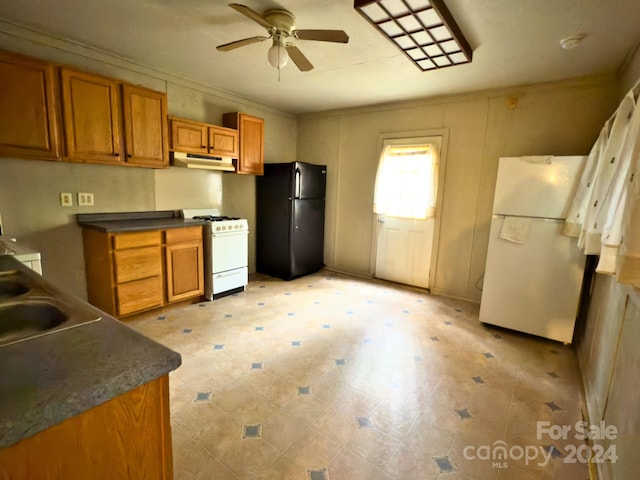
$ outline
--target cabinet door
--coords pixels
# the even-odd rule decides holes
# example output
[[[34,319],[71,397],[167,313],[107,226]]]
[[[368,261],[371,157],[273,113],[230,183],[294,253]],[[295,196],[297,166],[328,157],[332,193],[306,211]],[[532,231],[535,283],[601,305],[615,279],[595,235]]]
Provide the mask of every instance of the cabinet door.
[[[171,149],[176,151],[192,153],[208,154],[208,128],[206,124],[184,120],[172,118],[170,122],[171,124]]]
[[[209,154],[228,157],[237,158],[238,154],[238,134],[237,130],[223,127],[214,126],[210,126],[208,130],[209,132]]]
[[[204,293],[203,258],[203,254],[202,241],[193,241],[179,244],[166,245],[166,256],[167,294],[167,301],[172,302],[194,297]]]
[[[239,149],[237,169],[237,173],[263,175],[264,153],[264,121],[263,119],[242,113],[228,113],[223,115],[224,125],[231,128],[237,128],[239,137]]]
[[[66,152],[68,159],[72,161],[98,163],[119,163],[123,161],[120,128],[121,119],[119,87],[117,82],[106,78],[66,69],[61,70]]]
[[[37,60],[6,52],[0,52],[0,156],[22,158],[59,159],[61,155],[60,131],[57,110],[57,95],[54,70],[52,65]]]
[[[169,394],[169,380],[166,374],[161,377],[70,418],[0,451],[0,471],[5,479],[89,479],[96,480],[131,479],[173,480]]]
[[[126,163],[129,164],[163,168],[168,166],[168,139],[167,116],[167,103],[166,94],[141,87],[129,85],[123,85],[122,89],[123,95],[123,108],[125,139]]]

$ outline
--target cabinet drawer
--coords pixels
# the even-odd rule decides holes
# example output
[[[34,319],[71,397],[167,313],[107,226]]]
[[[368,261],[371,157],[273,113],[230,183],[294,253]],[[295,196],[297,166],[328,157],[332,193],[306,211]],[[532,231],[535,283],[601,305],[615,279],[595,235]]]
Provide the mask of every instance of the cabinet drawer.
[[[147,231],[141,232],[115,234],[113,236],[113,248],[116,250],[155,245],[161,245],[161,240],[160,231]]]
[[[179,243],[189,241],[198,240],[202,239],[202,226],[195,226],[193,227],[177,228],[165,230],[165,243],[169,244],[172,243]]]
[[[116,291],[118,310],[118,315],[125,315],[163,305],[163,291],[162,278],[159,276],[116,286]]]
[[[162,259],[160,246],[154,246],[152,247],[147,247],[123,250],[114,252],[114,261],[115,283],[118,284],[150,277],[162,275]]]

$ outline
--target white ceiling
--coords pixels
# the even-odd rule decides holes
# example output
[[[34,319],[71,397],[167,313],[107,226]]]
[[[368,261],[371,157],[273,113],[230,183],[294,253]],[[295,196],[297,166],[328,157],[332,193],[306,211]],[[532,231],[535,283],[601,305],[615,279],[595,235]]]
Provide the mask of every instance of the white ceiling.
[[[353,0],[236,0],[263,14],[268,8],[284,8],[296,15],[296,27],[300,29],[343,29],[351,39],[345,44],[296,40],[296,44],[316,67],[310,72],[299,72],[291,63],[279,73],[267,62],[268,41],[227,52],[217,52],[215,46],[247,37],[266,34],[261,26],[226,5],[230,2],[213,0],[0,0],[0,18],[116,54],[147,66],[293,113],[300,113],[441,95],[617,72],[640,38],[640,12],[637,0],[444,0],[473,49],[473,63],[423,73],[353,9]],[[560,39],[579,33],[585,34],[584,40],[574,50],[563,50],[559,45]]]

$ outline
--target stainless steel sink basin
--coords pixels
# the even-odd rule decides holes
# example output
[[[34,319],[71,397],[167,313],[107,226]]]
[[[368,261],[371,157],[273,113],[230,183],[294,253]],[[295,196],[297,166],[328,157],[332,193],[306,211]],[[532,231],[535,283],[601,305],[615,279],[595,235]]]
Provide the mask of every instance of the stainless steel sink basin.
[[[70,318],[59,308],[50,302],[39,300],[31,300],[16,303],[0,304],[0,344],[9,343],[26,338],[30,338],[47,332],[59,326]]]
[[[0,276],[0,301],[2,301],[16,297],[24,294],[30,291],[31,288],[23,281],[17,278],[4,278]]]
[[[100,320],[102,312],[94,307],[80,300],[61,291],[38,275],[7,256],[0,256],[0,347],[64,330]]]

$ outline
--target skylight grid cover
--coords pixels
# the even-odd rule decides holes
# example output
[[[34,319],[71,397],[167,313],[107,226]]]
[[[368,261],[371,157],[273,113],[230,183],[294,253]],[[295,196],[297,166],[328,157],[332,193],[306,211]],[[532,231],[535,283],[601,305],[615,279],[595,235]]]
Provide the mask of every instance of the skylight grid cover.
[[[431,70],[472,62],[472,52],[471,48],[442,0],[354,0],[354,7],[360,14],[409,58],[422,71]]]

